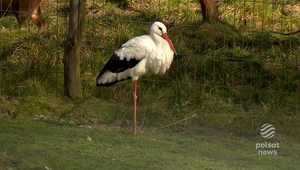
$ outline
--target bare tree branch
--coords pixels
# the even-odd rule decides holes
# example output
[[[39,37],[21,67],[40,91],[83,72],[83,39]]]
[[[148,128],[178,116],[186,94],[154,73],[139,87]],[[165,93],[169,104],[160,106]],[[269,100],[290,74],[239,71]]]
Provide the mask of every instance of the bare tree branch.
[[[293,35],[299,33],[300,33],[300,30],[297,30],[297,31],[285,33],[273,31],[269,31],[272,33],[274,33],[284,35]]]

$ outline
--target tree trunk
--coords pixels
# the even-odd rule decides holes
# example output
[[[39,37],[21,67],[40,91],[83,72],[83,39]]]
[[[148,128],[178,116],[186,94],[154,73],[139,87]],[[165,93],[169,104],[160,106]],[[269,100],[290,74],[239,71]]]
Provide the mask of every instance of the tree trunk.
[[[215,23],[218,19],[218,15],[217,4],[218,0],[200,0],[201,8],[202,12],[203,20],[209,23]]]
[[[64,55],[64,89],[65,95],[70,97],[73,98],[81,98],[82,94],[81,82],[80,75],[80,52],[82,41],[83,28],[84,18],[84,12],[86,0],[70,0],[70,8],[69,27],[67,36],[66,41],[66,43]]]

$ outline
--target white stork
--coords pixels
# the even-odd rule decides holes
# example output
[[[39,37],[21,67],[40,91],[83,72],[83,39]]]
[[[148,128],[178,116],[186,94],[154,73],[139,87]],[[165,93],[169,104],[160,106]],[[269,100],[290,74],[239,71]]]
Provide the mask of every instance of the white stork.
[[[172,43],[167,34],[167,28],[163,23],[159,22],[154,22],[150,28],[150,35],[144,35],[136,37],[131,39],[125,43],[118,49],[114,52],[112,56],[101,71],[97,79],[97,86],[109,86],[113,85],[118,82],[128,79],[132,79],[134,82],[134,89],[133,98],[134,102],[133,133],[136,134],[136,103],[137,97],[136,93],[137,85],[137,81],[140,76],[147,74],[163,74],[169,69],[174,57],[174,53],[177,55],[176,51]]]

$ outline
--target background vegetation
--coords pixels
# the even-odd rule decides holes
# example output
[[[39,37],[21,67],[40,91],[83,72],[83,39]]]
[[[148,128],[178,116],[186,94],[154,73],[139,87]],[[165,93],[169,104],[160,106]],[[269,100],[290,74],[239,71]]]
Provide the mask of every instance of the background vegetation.
[[[132,115],[132,83],[128,81],[120,83],[113,87],[107,88],[95,88],[95,80],[100,70],[111,55],[114,49],[132,37],[148,33],[152,22],[158,20],[164,22],[168,27],[169,34],[178,53],[170,70],[164,76],[152,76],[144,77],[139,81],[138,96],[138,121],[141,131],[146,128],[158,128],[196,114],[197,116],[170,127],[174,128],[196,126],[220,129],[240,135],[248,137],[259,135],[258,130],[263,123],[272,123],[276,128],[276,132],[300,138],[299,133],[300,125],[299,121],[300,99],[300,64],[299,53],[300,47],[299,34],[287,35],[278,34],[299,30],[300,24],[300,10],[298,1],[222,1],[219,6],[219,17],[221,21],[213,25],[202,22],[199,1],[170,0],[138,1],[133,0],[127,1],[110,0],[106,1],[88,1],[86,10],[85,40],[81,58],[83,99],[71,100],[63,96],[63,67],[62,60],[68,20],[68,3],[62,0],[57,1],[49,0],[43,16],[46,24],[40,31],[30,22],[19,30],[16,20],[11,17],[1,18],[0,43],[1,64],[0,69],[0,118],[34,118],[74,124],[116,124],[130,131]]]
[[[71,100],[63,95],[63,60],[69,11],[68,2],[64,0],[49,0],[43,15],[46,25],[40,30],[30,21],[20,29],[14,17],[5,17],[0,20],[0,169],[210,169],[297,169],[299,165],[300,113],[300,60],[299,55],[300,47],[299,34],[283,35],[300,29],[300,1],[294,0],[220,1],[218,8],[220,22],[209,24],[203,22],[199,2],[195,0],[125,0],[87,1],[84,42],[81,54],[81,72],[83,95],[82,99]],[[156,20],[164,22],[168,27],[168,33],[178,53],[169,71],[164,76],[149,76],[140,78],[138,88],[138,115],[139,135],[131,136],[132,104],[132,81],[126,81],[109,88],[95,88],[95,80],[100,70],[116,48],[129,39],[149,32],[149,26]],[[259,155],[254,144],[264,142],[279,142],[278,155]],[[276,129],[276,135],[270,140],[263,139],[258,132],[263,123],[272,123]]]

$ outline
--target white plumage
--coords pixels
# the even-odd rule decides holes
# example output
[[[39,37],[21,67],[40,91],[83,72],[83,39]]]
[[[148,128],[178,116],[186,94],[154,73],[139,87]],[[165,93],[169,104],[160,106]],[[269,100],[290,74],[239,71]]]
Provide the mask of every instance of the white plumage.
[[[101,71],[97,79],[97,86],[110,86],[120,81],[128,79],[134,79],[134,112],[136,108],[136,98],[137,100],[136,91],[137,81],[140,76],[148,74],[162,74],[166,72],[170,67],[173,60],[174,54],[176,51],[172,43],[167,34],[167,28],[163,23],[159,22],[154,22],[150,28],[150,35],[144,35],[136,37],[131,39],[125,43],[118,49],[117,49]],[[134,123],[134,134],[136,132]]]
[[[169,69],[172,62],[175,50],[172,43],[167,35],[167,31],[166,27],[163,23],[159,22],[155,22],[150,29],[150,35],[145,35],[136,37],[130,40],[123,44],[120,48],[115,51],[113,56],[100,73],[97,79],[97,86],[107,86],[115,84],[117,82],[130,78],[136,80],[141,76],[147,74],[163,74]]]

